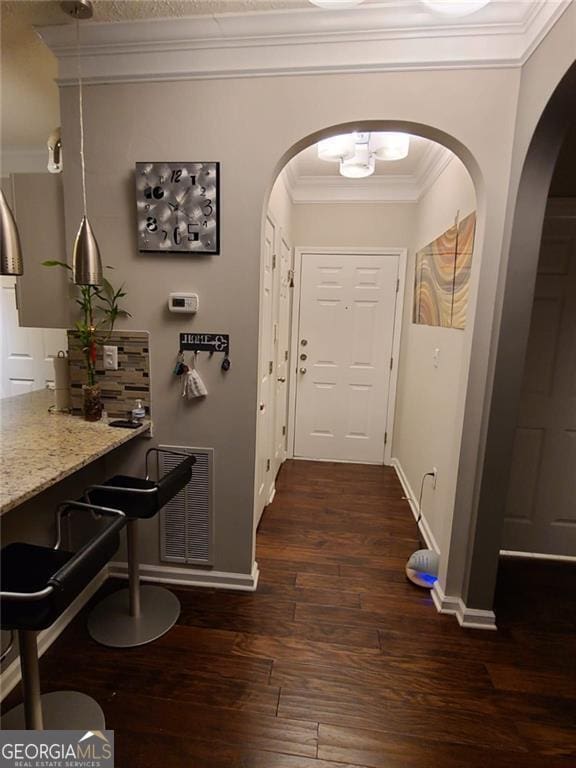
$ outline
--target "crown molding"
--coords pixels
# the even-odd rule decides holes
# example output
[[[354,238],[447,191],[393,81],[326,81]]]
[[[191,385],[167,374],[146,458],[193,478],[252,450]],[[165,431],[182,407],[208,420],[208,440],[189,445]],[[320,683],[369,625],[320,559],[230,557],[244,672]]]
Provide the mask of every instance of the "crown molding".
[[[454,157],[450,151],[438,144],[431,142],[428,146],[413,174],[376,175],[360,180],[353,180],[337,175],[331,176],[297,175],[294,163],[289,163],[281,174],[281,178],[293,204],[376,203],[417,203],[431,187]]]
[[[310,8],[123,22],[87,23],[82,26],[82,67],[85,80],[92,83],[132,82],[354,72],[383,72],[396,70],[519,67],[573,0],[534,0],[528,3],[511,0],[495,0],[473,16],[448,21],[430,11],[417,0],[388,0],[384,2],[346,11],[332,11]],[[67,24],[36,29],[39,35],[59,60],[61,86],[76,83],[75,26]]]

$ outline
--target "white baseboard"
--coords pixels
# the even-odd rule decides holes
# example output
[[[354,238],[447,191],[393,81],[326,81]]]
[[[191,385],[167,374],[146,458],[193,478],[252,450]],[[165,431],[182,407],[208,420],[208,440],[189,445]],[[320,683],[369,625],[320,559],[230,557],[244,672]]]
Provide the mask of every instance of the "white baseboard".
[[[457,620],[462,627],[472,629],[497,630],[495,613],[491,610],[469,609],[462,600],[458,598],[458,609],[456,613]]]
[[[440,583],[436,581],[431,591],[432,600],[438,612],[443,614],[454,615],[462,627],[480,629],[497,630],[494,612],[467,608],[461,598],[453,595],[446,595]],[[396,472],[404,491],[415,519],[418,520],[419,514],[418,502],[404,471],[398,459],[392,458],[392,465]],[[426,519],[423,514],[419,527],[428,548],[440,555],[440,549]]]
[[[167,565],[141,565],[139,570],[142,581],[148,582],[169,584],[183,586],[195,586],[246,591],[255,591],[258,583],[259,574],[258,565],[255,561],[251,574],[246,574],[187,568]],[[110,562],[109,567],[109,576],[116,578],[128,579],[128,567],[126,562]]]
[[[39,657],[41,657],[102,585],[108,576],[108,567],[104,567],[96,577],[76,598],[62,615],[48,628],[40,632],[37,640]],[[21,673],[18,655],[2,672],[0,676],[0,701],[5,698],[21,680]]]
[[[436,581],[431,591],[432,599],[439,613],[453,615],[457,615],[459,604],[459,598],[454,596],[447,596],[439,582],[440,581]]]
[[[395,470],[416,521],[420,515],[417,499],[412,489],[405,473],[398,459],[393,457],[390,464]],[[418,525],[428,548],[440,555],[440,549],[425,516],[423,515]]]
[[[500,550],[500,556],[505,557],[516,558],[533,559],[553,561],[569,563],[576,563],[576,556],[569,556],[541,553],[506,550]]]

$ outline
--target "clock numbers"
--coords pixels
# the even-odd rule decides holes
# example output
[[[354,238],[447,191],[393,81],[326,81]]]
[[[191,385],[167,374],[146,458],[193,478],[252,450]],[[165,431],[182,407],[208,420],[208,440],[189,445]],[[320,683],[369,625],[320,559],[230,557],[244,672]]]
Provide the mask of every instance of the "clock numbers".
[[[203,212],[204,216],[209,217],[213,214],[213,211],[212,202],[210,199],[206,199],[203,204]]]
[[[159,200],[164,197],[164,190],[159,186],[151,187],[149,186],[144,189],[144,196],[148,199],[154,199]]]
[[[182,176],[182,172],[181,168],[176,170],[172,170],[171,176],[170,179],[171,183],[178,183],[180,180]]]
[[[194,224],[193,226],[192,224],[188,224],[188,241],[192,242],[200,240],[199,239],[199,233],[193,229]]]
[[[182,240],[180,231],[178,226],[177,225],[174,229],[173,236],[173,241],[175,245],[180,245]]]
[[[157,220],[155,217],[149,216],[148,218],[147,216],[146,227],[149,232],[156,232],[158,229]]]

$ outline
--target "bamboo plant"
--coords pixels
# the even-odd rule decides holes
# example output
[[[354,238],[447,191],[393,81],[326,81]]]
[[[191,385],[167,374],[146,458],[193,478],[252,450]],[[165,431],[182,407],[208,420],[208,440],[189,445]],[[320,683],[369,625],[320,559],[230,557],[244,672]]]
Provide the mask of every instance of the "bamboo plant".
[[[95,386],[96,363],[98,346],[105,344],[112,334],[116,320],[120,317],[131,317],[130,313],[120,307],[120,302],[127,295],[123,284],[116,290],[107,279],[103,278],[101,286],[78,286],[79,294],[73,299],[79,306],[83,317],[74,323],[77,335],[81,343],[87,370],[87,382],[89,386]],[[56,260],[43,261],[44,266],[51,267],[60,266],[71,272],[71,266],[64,262]]]

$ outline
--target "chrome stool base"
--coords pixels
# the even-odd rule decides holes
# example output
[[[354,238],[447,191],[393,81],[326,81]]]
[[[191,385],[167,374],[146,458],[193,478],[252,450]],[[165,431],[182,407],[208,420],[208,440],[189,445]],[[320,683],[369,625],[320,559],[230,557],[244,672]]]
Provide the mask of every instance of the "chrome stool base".
[[[42,695],[40,699],[42,711],[44,730],[105,730],[105,720],[103,711],[96,701],[83,693],[72,691],[59,691]],[[2,730],[26,730],[24,705],[19,705],[6,713],[1,720]]]
[[[88,632],[95,641],[105,646],[123,648],[134,647],[151,642],[166,633],[176,622],[180,614],[181,607],[178,599],[173,593],[161,587],[143,585],[140,589],[140,616],[130,616],[129,600],[129,589],[121,589],[101,601],[94,609],[88,618]]]

